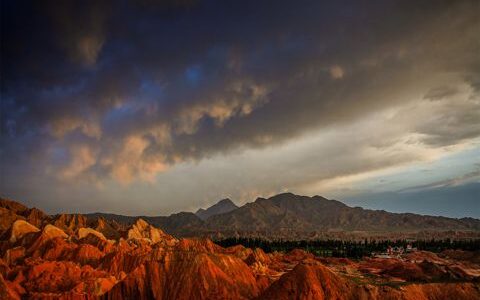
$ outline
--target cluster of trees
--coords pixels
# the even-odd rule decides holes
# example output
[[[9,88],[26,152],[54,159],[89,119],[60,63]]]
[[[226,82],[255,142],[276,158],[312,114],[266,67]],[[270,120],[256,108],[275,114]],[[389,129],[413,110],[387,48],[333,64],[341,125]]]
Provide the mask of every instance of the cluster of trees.
[[[362,241],[323,240],[299,241],[277,240],[272,241],[255,238],[225,238],[214,242],[224,247],[234,246],[239,244],[249,248],[260,248],[267,253],[275,251],[286,252],[296,249],[302,249],[318,256],[347,257],[352,258],[360,258],[366,256],[370,256],[373,252],[378,253],[385,252],[388,247],[396,247],[406,249],[408,244],[419,250],[424,250],[434,252],[440,252],[447,249],[452,249],[472,251],[480,250],[480,239],[460,240],[453,240],[449,239],[435,240],[436,239],[409,241],[404,239],[400,240],[383,240],[379,241],[366,239]]]

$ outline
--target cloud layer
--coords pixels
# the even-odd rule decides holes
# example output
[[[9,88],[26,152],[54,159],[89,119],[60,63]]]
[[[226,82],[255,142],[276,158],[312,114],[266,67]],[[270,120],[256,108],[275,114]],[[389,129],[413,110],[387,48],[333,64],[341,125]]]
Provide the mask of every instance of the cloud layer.
[[[156,183],[161,175],[181,165],[194,165],[206,160],[218,162],[241,153],[254,153],[246,160],[257,161],[268,148],[271,157],[245,171],[253,173],[273,171],[282,160],[295,175],[281,176],[257,184],[259,193],[285,188],[320,189],[318,182],[439,157],[443,152],[468,147],[480,134],[480,22],[478,1],[440,1],[420,4],[386,0],[380,3],[303,1],[295,4],[287,1],[245,1],[234,3],[211,1],[139,1],[35,2],[2,1],[1,142],[2,190],[18,190],[18,182],[33,183],[39,175],[52,184],[71,185],[85,184],[100,189],[109,189],[112,183],[127,186],[141,182]],[[231,186],[236,179],[233,170],[220,179],[219,186]],[[249,184],[246,193],[253,194],[256,189]]]

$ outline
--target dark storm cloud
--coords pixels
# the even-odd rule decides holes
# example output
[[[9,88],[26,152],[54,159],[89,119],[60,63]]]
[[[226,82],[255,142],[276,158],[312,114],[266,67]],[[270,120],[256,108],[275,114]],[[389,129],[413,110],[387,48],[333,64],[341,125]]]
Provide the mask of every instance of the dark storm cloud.
[[[45,169],[64,178],[109,176],[127,182],[137,177],[149,180],[157,173],[178,162],[205,157],[232,150],[277,144],[306,132],[360,119],[373,112],[395,106],[405,101],[400,95],[410,89],[421,89],[427,100],[454,96],[453,91],[431,91],[446,82],[429,82],[429,76],[439,73],[454,74],[474,89],[479,81],[479,1],[438,1],[434,3],[341,1],[333,3],[318,1],[289,2],[285,1],[105,1],[53,2],[2,1],[2,112],[2,165],[15,172],[25,167],[41,174]],[[477,90],[473,90],[471,103],[455,106],[454,119],[440,126],[448,112],[413,130],[425,135],[423,142],[433,145],[448,145],[480,135]]]
[[[449,86],[441,86],[432,89],[428,91],[424,98],[427,99],[434,101],[444,99],[452,96],[457,94],[458,92],[457,88]]]

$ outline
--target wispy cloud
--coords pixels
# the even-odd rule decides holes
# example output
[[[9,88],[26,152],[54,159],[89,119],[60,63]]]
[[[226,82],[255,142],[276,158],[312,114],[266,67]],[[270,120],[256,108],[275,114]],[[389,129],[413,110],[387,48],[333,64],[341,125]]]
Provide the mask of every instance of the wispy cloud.
[[[398,192],[403,193],[414,192],[431,189],[443,187],[448,187],[462,185],[471,182],[480,182],[480,169],[466,174],[464,174],[458,177],[446,179],[446,180],[437,181],[423,185],[415,186],[399,190]]]

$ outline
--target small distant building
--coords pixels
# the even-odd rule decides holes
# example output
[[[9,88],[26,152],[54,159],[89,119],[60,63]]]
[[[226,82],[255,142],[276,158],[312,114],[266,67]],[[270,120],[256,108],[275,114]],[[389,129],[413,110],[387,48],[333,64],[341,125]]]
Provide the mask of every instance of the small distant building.
[[[372,256],[378,258],[401,258],[401,257],[406,251],[407,250],[403,247],[396,247],[388,246],[386,250],[386,252],[380,253],[378,253],[372,252]]]
[[[417,248],[412,246],[412,244],[407,244],[406,248],[406,252],[413,252],[417,251]]]

